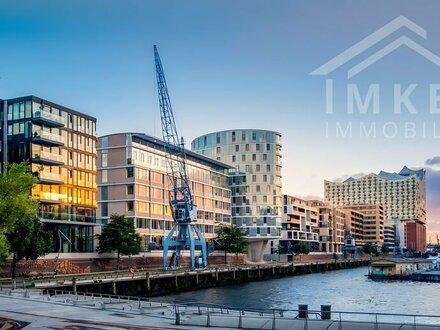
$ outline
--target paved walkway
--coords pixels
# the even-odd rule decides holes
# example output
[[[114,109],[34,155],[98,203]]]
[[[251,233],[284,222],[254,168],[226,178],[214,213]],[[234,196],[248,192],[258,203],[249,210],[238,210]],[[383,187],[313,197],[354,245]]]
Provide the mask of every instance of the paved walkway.
[[[205,327],[185,326],[172,326],[176,317],[169,315],[143,315],[126,312],[121,312],[74,306],[51,302],[45,302],[40,300],[15,297],[0,296],[0,318],[7,318],[31,323],[23,329],[27,329],[116,329],[166,329],[202,329]]]

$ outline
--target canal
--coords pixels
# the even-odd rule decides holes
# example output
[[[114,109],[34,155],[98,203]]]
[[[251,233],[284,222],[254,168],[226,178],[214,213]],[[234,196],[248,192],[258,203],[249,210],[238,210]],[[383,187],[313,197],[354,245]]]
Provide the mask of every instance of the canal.
[[[218,304],[234,307],[263,309],[268,308],[297,309],[299,304],[307,304],[310,310],[319,310],[321,304],[330,304],[333,311],[377,312],[415,314],[425,314],[440,315],[440,309],[438,303],[440,299],[440,283],[431,283],[404,281],[372,281],[365,276],[368,271],[367,267],[357,268],[297,276],[251,283],[214,288],[177,294],[161,297],[156,297],[155,300],[174,303],[193,302],[200,302]]]

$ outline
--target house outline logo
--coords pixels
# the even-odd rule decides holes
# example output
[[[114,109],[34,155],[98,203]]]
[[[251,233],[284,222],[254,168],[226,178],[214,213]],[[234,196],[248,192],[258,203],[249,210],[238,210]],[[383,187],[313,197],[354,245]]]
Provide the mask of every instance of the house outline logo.
[[[347,49],[331,59],[310,73],[310,75],[327,75],[344,65],[359,55],[375,45],[390,35],[404,27],[410,30],[423,39],[427,40],[427,31],[415,23],[404,16],[399,16]],[[440,67],[440,57],[405,35],[402,35],[362,61],[350,68],[347,72],[347,79],[350,79],[381,59],[393,52],[397,49],[404,45],[408,47],[429,61]]]

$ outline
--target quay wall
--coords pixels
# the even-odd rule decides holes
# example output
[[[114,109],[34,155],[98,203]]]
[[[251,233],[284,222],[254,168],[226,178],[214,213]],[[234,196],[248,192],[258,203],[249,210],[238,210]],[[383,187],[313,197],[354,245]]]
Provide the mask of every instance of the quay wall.
[[[261,281],[292,276],[366,266],[369,264],[370,260],[345,260],[341,261],[332,261],[303,264],[289,264],[250,266],[222,268],[189,272],[153,273],[146,272],[145,277],[141,278],[128,278],[109,281],[94,280],[93,283],[81,283],[79,282],[74,285],[64,285],[57,287],[51,286],[50,289],[56,289],[60,290],[104,294],[110,294],[130,296],[150,297],[222,286],[246,283],[256,281]]]

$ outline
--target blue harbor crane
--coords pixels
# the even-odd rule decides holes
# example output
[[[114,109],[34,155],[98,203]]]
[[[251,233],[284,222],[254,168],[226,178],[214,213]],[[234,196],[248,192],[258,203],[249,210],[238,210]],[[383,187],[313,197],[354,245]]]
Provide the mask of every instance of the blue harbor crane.
[[[165,145],[164,150],[167,161],[167,174],[169,181],[169,201],[174,224],[171,230],[165,239],[163,246],[163,269],[169,268],[174,269],[180,268],[181,259],[183,250],[189,248],[190,258],[190,269],[201,268],[207,268],[207,255],[206,242],[202,233],[196,224],[197,210],[191,191],[188,179],[184,141],[178,134],[163,68],[158,51],[156,46],[154,46],[154,52],[157,84],[160,109],[163,138]],[[169,263],[168,262],[168,252],[170,249],[174,250]]]

